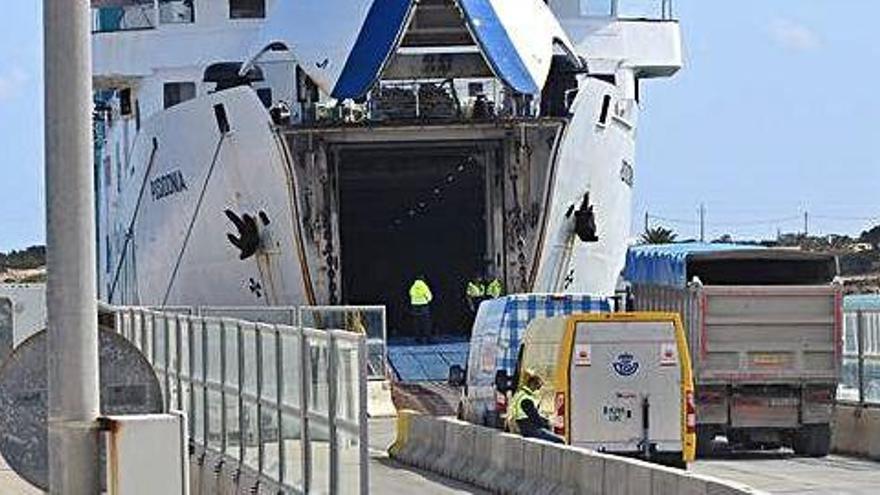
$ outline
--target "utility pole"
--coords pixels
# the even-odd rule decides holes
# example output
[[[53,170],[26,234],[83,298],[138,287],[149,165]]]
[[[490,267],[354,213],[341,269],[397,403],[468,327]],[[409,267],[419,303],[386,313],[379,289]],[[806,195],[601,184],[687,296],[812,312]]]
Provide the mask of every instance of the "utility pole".
[[[700,242],[705,242],[705,231],[706,209],[705,204],[701,203],[699,208],[700,224]]]
[[[809,233],[809,214],[806,210],[804,213],[804,237],[808,237]]]
[[[644,218],[644,232],[648,232],[649,231],[650,223],[650,215],[648,211],[646,210]]]
[[[98,456],[99,377],[95,241],[95,226],[93,168],[90,4],[89,0],[43,0],[45,103],[45,167],[47,230],[48,388],[48,426],[50,494],[93,495],[101,492]]]

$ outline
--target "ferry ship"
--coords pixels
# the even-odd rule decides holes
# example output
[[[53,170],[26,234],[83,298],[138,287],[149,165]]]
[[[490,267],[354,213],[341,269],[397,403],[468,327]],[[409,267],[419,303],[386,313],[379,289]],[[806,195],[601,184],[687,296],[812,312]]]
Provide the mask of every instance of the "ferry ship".
[[[426,277],[434,292],[435,327],[452,332],[469,326],[464,286],[474,276],[498,277],[509,292],[614,294],[630,234],[632,186],[637,177],[635,146],[643,82],[673,76],[682,66],[681,32],[669,0],[644,1],[639,15],[631,16],[612,0],[163,0],[93,0],[96,167],[100,295],[108,303],[154,306],[245,306],[379,304],[387,306],[391,336],[407,334],[408,286],[416,276]]]

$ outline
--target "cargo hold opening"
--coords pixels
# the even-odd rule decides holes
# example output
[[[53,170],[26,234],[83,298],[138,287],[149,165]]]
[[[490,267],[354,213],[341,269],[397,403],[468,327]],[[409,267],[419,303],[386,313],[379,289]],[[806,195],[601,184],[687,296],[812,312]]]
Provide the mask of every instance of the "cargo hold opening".
[[[408,289],[415,277],[424,275],[433,292],[432,315],[434,335],[466,335],[474,319],[464,294],[466,281],[486,268],[491,236],[487,218],[487,164],[496,153],[471,144],[442,146],[397,143],[394,147],[369,145],[341,147],[336,152],[336,167],[339,208],[342,296],[344,304],[378,304],[387,306],[388,334],[390,339],[416,336],[410,317]]]

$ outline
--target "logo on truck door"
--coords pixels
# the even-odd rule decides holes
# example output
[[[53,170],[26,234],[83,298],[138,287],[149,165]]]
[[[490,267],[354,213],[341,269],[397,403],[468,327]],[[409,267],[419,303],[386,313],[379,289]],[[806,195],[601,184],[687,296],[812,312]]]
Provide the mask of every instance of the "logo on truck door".
[[[614,371],[621,376],[626,377],[634,375],[639,370],[639,363],[632,354],[624,352],[618,355],[616,360],[612,364]]]

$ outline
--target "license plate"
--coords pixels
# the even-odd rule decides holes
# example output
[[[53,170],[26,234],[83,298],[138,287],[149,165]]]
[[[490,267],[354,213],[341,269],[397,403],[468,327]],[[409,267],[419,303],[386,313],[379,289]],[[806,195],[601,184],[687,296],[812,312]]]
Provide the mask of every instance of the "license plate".
[[[752,356],[752,361],[755,365],[764,366],[777,366],[784,365],[786,361],[786,357],[784,355],[774,354],[756,354]]]

